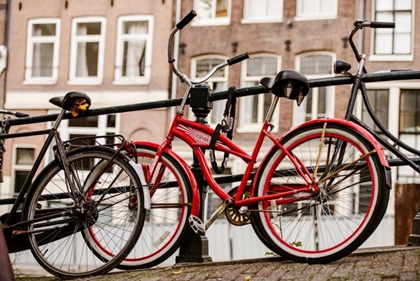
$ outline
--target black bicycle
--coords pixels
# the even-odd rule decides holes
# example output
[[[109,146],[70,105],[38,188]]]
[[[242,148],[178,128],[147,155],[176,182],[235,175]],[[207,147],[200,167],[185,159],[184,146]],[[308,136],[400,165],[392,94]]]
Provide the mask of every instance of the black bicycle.
[[[70,92],[64,96],[51,98],[50,102],[62,109],[51,129],[27,132],[9,133],[11,114],[19,118],[29,116],[24,113],[0,110],[5,115],[1,123],[0,146],[0,165],[5,151],[4,144],[6,139],[46,134],[47,138],[28,175],[17,198],[9,200],[13,205],[10,212],[2,215],[1,220],[9,253],[30,249],[34,257],[45,270],[58,277],[75,278],[106,273],[116,267],[130,252],[136,243],[142,229],[146,214],[145,209],[150,208],[149,192],[141,187],[144,182],[143,172],[140,166],[131,161],[129,157],[133,150],[131,144],[120,135],[112,135],[84,138],[77,138],[63,142],[58,131],[59,125],[69,110],[74,117],[89,108],[91,101],[86,94],[79,92]],[[53,160],[36,175],[44,157],[53,143]]]
[[[362,75],[367,73],[365,66],[366,55],[359,53],[352,39],[355,33],[365,27],[378,28],[394,28],[396,23],[390,22],[371,22],[359,19],[354,22],[354,27],[349,36],[349,42],[358,63],[357,73],[354,75],[347,71],[352,67],[348,62],[341,60],[336,60],[334,67],[334,72],[337,74],[343,74],[352,78],[353,82],[351,93],[344,119],[354,122],[368,131],[381,145],[398,158],[399,159],[388,159],[389,162],[395,165],[408,165],[417,172],[420,173],[420,158],[409,158],[404,152],[404,150],[418,157],[420,156],[420,151],[404,143],[390,132],[381,122],[376,115],[370,102],[365,83],[362,79]],[[377,128],[376,132],[373,128],[358,118],[354,113],[356,101],[359,94],[362,96],[363,105]],[[410,71],[404,70],[389,70],[396,75],[400,74],[401,76]],[[379,135],[383,133],[383,137]]]

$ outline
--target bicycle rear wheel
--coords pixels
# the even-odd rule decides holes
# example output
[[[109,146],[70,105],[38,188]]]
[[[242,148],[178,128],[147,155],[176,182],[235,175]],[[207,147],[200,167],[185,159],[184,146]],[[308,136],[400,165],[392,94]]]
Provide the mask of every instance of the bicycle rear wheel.
[[[155,174],[152,177],[149,185],[151,202],[151,209],[146,218],[142,233],[136,245],[128,256],[121,263],[117,268],[124,269],[131,269],[148,268],[160,264],[174,254],[178,248],[183,234],[189,226],[187,222],[191,211],[191,186],[187,175],[180,164],[171,156],[164,152],[158,163],[156,163],[157,167]],[[137,153],[137,162],[144,167],[150,168],[156,153],[156,148],[145,145],[136,145]]]
[[[101,147],[94,147],[72,151],[67,156],[71,176],[70,180],[78,184],[80,192],[72,195],[67,187],[69,181],[65,178],[63,169],[57,161],[53,161],[44,168],[34,183],[25,203],[23,220],[37,220],[28,225],[29,235],[29,244],[34,257],[45,270],[58,277],[71,278],[83,277],[105,273],[116,267],[128,254],[134,246],[141,232],[145,217],[143,188],[138,176],[126,157],[120,154],[115,157],[115,151]]]
[[[275,200],[258,203],[258,211],[254,218],[254,227],[258,229],[260,237],[271,250],[281,256],[298,262],[325,263],[334,261],[346,256],[359,247],[374,231],[380,222],[386,210],[390,192],[386,184],[386,173],[376,152],[359,161],[360,157],[374,150],[372,144],[359,133],[345,126],[329,123],[323,136],[323,124],[316,124],[303,127],[292,132],[280,142],[286,148],[309,169],[319,187],[319,192],[314,195],[297,193],[280,199],[292,200],[280,202]],[[287,156],[279,147],[274,147],[261,165],[261,169],[257,179],[255,196],[262,196],[291,190],[304,186],[304,182]],[[345,164],[355,162],[354,165],[344,168]]]

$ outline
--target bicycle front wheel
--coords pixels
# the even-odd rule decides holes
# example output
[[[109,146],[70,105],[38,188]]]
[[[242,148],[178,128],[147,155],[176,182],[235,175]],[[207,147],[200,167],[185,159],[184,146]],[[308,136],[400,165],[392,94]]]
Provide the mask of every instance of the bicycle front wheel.
[[[72,151],[67,156],[71,177],[66,179],[61,165],[56,161],[51,162],[40,174],[34,183],[25,203],[23,219],[33,222],[28,224],[29,238],[29,244],[34,257],[44,269],[55,276],[67,278],[77,278],[106,273],[116,267],[128,254],[134,246],[141,232],[145,220],[144,199],[142,185],[134,169],[129,163],[127,158],[121,154],[115,155],[115,151],[101,147],[94,147]]]
[[[149,185],[151,204],[151,209],[146,218],[142,233],[136,245],[131,252],[118,267],[121,269],[131,269],[148,268],[157,265],[161,263],[173,255],[178,248],[183,234],[189,225],[187,222],[191,211],[191,186],[186,173],[178,162],[170,154],[164,153],[156,164],[156,171],[151,177]],[[136,145],[137,152],[136,155],[138,164],[142,165],[143,167],[150,168],[156,154],[156,149],[147,145]]]
[[[289,158],[279,147],[273,147],[262,165],[257,179],[255,196],[271,195],[279,192],[294,191],[296,193],[276,200],[259,202],[254,222],[261,238],[270,249],[281,256],[298,262],[319,263],[331,262],[346,256],[359,247],[374,231],[380,222],[386,210],[389,197],[389,189],[386,185],[385,169],[371,143],[359,133],[345,126],[329,123],[324,131],[323,124],[309,125],[296,130],[284,138],[281,142],[288,151],[309,170],[319,190],[314,194],[308,192],[299,194],[296,190],[306,185]]]

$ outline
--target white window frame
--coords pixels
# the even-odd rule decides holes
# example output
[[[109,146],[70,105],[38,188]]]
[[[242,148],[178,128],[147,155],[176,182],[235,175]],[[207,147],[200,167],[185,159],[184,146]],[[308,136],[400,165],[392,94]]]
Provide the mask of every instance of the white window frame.
[[[59,48],[61,25],[61,20],[53,18],[43,18],[41,19],[32,19],[28,21],[27,36],[26,54],[25,73],[25,79],[23,84],[40,84],[49,85],[56,84],[58,75],[59,53]],[[33,43],[54,43],[53,53],[52,77],[32,77],[33,50]],[[35,24],[56,24],[56,36],[41,36],[38,38],[34,38],[32,35],[32,29]]]
[[[244,98],[241,99],[239,109],[239,122],[237,130],[238,133],[257,133],[261,130],[263,122],[265,118],[263,111],[264,105],[264,98],[265,94],[256,95],[258,98],[258,121],[255,123],[246,123],[245,118],[246,115],[249,114],[246,109],[246,99]],[[258,81],[265,76],[246,76],[247,70],[248,60],[246,60],[241,63],[241,87],[246,87],[246,82],[251,81]],[[281,56],[267,53],[257,53],[251,55],[251,59],[259,57],[271,57],[277,59],[277,74],[281,69]],[[274,112],[271,122],[274,126],[272,133],[278,132],[279,111],[280,105],[280,100]],[[274,96],[270,97],[273,98]]]
[[[105,41],[105,30],[106,21],[104,17],[79,17],[72,20],[71,43],[70,68],[70,72],[68,84],[71,85],[101,85],[103,78],[104,55]],[[97,77],[76,77],[77,59],[77,44],[80,42],[98,42],[98,56]],[[82,23],[90,23],[94,22],[101,22],[101,35],[90,35],[86,36],[80,35],[76,35],[77,29],[77,24]]]
[[[378,55],[374,54],[375,29],[373,28],[370,29],[370,38],[371,36],[370,45],[370,56],[367,58],[371,61],[413,61],[414,59],[414,45],[415,23],[415,1],[412,1],[412,11],[411,18],[412,22],[411,39],[411,54],[409,55],[401,55],[397,54],[393,55]],[[377,0],[372,0],[372,14],[371,18],[375,20],[376,8],[375,10]],[[398,0],[393,0],[396,1]]]
[[[230,24],[232,0],[226,0],[228,1],[228,5],[227,10],[228,16],[224,17],[214,17],[202,18],[202,12],[201,12],[199,7],[196,7],[196,1],[201,1],[199,0],[193,0],[193,6],[195,11],[197,11],[197,15],[192,22],[192,26],[203,26],[224,25],[228,25]],[[215,4],[217,0],[207,0],[210,1],[214,4]]]
[[[196,72],[197,62],[202,60],[211,59],[220,59],[224,61],[226,61],[228,58],[224,56],[218,55],[203,55],[205,56],[200,56],[192,58],[190,62],[190,74],[191,80],[194,80],[198,78],[202,78],[196,76]],[[214,91],[216,90],[212,87],[213,82],[225,82],[227,88],[222,90],[227,90],[228,80],[228,67],[225,67],[221,70],[224,71],[224,77],[216,77],[214,76],[210,78],[206,81],[206,84],[210,84],[210,88]],[[216,123],[211,122],[211,118],[213,113],[213,109],[208,115],[206,119],[209,125],[214,128],[219,122],[221,120],[223,116],[221,115],[219,116],[215,116],[216,120],[220,120]],[[194,113],[192,111],[190,107],[190,112],[189,116],[191,116],[191,119],[195,119]],[[226,101],[227,100],[222,100],[219,102],[225,103]]]
[[[152,53],[153,43],[153,35],[154,17],[146,15],[134,15],[132,16],[120,16],[118,19],[117,31],[116,54],[115,69],[114,80],[113,84],[119,85],[132,84],[138,84],[142,85],[149,84],[151,76]],[[132,77],[126,77],[122,76],[122,68],[123,58],[124,42],[131,39],[131,41],[142,40],[146,40],[145,63],[144,76]],[[148,21],[148,29],[147,34],[137,34],[131,35],[127,34],[123,34],[123,24],[127,21]]]
[[[319,12],[309,13],[302,13],[302,10],[303,0],[296,0],[296,14],[295,21],[314,20],[333,19],[337,18],[338,4],[339,0],[335,0],[334,5],[334,12],[330,13],[323,13]],[[316,7],[312,10],[317,11],[321,0],[312,0],[312,4]]]
[[[325,113],[326,117],[334,118],[335,100],[335,86],[328,86],[331,90],[326,92],[326,111]],[[301,67],[301,58],[308,56],[315,55],[327,55],[332,57],[332,62],[336,60],[336,54],[331,52],[325,52],[308,52],[300,54],[295,57],[295,69],[300,71]],[[318,107],[318,88],[312,88],[312,93],[307,95],[304,100],[302,105],[305,105],[308,98],[312,98],[312,119],[316,119],[318,115],[317,109]],[[302,123],[301,116],[304,114],[306,117],[306,110],[301,106],[297,106],[297,104],[293,102],[293,113],[292,126],[298,125]],[[312,75],[305,75],[308,80],[316,78],[322,78],[330,76],[333,78],[334,74],[332,70],[330,75],[326,74]],[[331,66],[333,69],[333,62]]]
[[[243,17],[241,21],[242,24],[253,23],[267,23],[278,22],[282,22],[283,18],[283,5],[284,1],[282,0],[277,0],[281,2],[280,3],[281,8],[277,15],[275,16],[269,16],[267,15],[263,17],[250,16],[246,16],[248,10],[252,9],[252,7],[249,7],[249,3],[251,3],[251,1],[254,1],[260,5],[264,5],[263,9],[264,8],[266,9],[269,0],[244,0],[243,5]]]

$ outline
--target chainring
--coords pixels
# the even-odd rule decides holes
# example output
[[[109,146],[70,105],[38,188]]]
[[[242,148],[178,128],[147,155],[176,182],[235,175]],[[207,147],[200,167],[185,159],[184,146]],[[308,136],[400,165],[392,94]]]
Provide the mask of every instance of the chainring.
[[[232,224],[236,226],[241,226],[249,224],[251,222],[250,217],[251,219],[251,215],[249,212],[243,211],[240,209],[244,207],[242,207],[228,206],[225,210],[225,215],[228,221]],[[236,187],[234,188],[227,193],[234,198],[235,198],[236,192],[237,192],[237,188]],[[242,199],[246,199],[251,197],[251,195],[249,191],[245,191]]]

